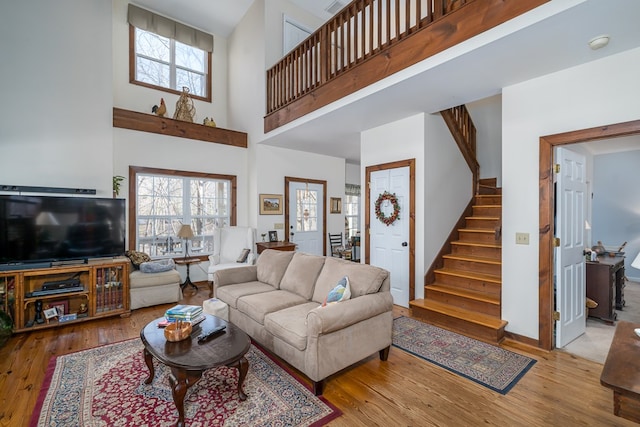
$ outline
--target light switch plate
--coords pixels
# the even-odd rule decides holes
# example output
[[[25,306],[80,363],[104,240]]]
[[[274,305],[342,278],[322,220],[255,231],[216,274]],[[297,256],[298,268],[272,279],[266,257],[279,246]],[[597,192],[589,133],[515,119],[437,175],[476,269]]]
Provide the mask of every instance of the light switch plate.
[[[529,233],[525,233],[517,232],[516,235],[516,244],[529,245]]]

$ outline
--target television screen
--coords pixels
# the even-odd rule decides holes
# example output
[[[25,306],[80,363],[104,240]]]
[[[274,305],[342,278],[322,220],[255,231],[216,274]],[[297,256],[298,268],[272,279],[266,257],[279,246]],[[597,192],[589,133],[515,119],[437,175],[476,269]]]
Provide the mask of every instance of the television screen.
[[[122,255],[125,250],[125,199],[70,197],[28,196],[0,195],[0,264],[74,260]]]

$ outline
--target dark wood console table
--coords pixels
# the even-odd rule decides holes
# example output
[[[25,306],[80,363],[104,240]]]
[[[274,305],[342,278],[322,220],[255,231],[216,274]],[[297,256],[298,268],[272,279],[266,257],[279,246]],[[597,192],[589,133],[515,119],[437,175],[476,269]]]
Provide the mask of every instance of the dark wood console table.
[[[607,356],[600,379],[602,385],[613,390],[613,411],[615,415],[631,420],[640,423],[640,360],[637,355],[640,345],[640,338],[634,332],[634,328],[640,328],[640,324],[623,321],[619,321],[617,325],[612,343]]]
[[[624,297],[624,257],[620,256],[611,257],[609,256],[599,256],[597,262],[586,262],[586,296],[598,303],[598,307],[589,310],[589,316],[597,318],[612,323],[616,321],[617,317],[616,309],[621,310],[625,304]]]
[[[294,251],[296,247],[296,243],[286,242],[257,242],[256,245],[258,254],[261,254],[264,250],[269,249],[273,249],[283,251]]]

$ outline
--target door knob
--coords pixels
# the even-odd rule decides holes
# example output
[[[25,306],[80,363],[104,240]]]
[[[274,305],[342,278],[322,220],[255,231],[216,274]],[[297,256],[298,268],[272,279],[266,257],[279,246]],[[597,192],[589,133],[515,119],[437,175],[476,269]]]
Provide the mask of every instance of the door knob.
[[[406,242],[402,242],[402,246],[404,247],[408,246],[408,243]]]

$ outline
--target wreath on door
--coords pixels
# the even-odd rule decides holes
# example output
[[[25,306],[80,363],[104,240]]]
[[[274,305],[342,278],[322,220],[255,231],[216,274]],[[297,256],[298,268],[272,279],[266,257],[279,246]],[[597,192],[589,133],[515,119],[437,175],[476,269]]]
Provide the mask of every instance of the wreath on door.
[[[379,195],[375,203],[375,210],[376,218],[386,225],[388,226],[394,223],[398,219],[400,211],[400,206],[396,195],[385,191]],[[387,217],[381,209],[382,203],[385,201],[389,201],[393,206],[393,213]]]

